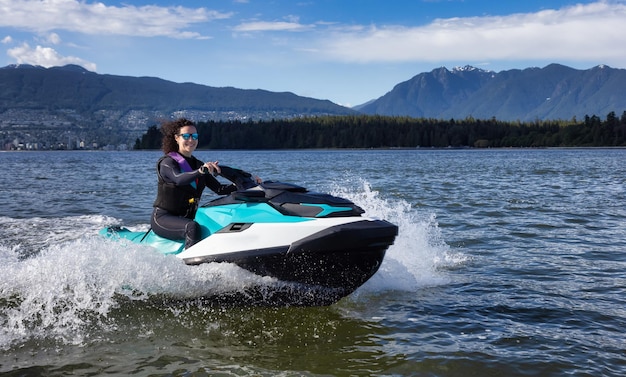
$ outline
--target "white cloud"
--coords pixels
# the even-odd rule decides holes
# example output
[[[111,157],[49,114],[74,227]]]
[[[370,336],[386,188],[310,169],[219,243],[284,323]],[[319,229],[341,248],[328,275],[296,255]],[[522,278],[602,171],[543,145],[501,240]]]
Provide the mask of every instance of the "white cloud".
[[[7,36],[3,38],[0,42],[4,44],[8,44],[12,43],[13,40],[11,36]]]
[[[61,39],[59,35],[55,33],[50,33],[47,37],[46,39],[48,43],[55,45],[57,45],[61,43]]]
[[[532,59],[580,60],[615,59],[626,65],[626,51],[622,48],[626,43],[626,34],[622,31],[626,22],[626,4],[601,1],[592,4],[571,6],[556,10],[547,10],[534,13],[503,16],[439,19],[427,25],[418,27],[372,27],[359,31],[337,31],[319,43],[317,50],[329,59],[361,63],[394,61],[405,62],[416,61],[431,62],[451,60],[470,61]]]
[[[297,22],[289,21],[278,21],[274,22],[258,21],[249,22],[243,23],[235,27],[234,30],[238,32],[248,32],[271,31],[301,31],[308,30],[313,27],[309,25],[304,25]]]
[[[3,11],[0,17],[0,27],[10,27],[43,33],[55,30],[63,30],[98,35],[124,35],[149,37],[156,36],[163,36],[175,38],[207,38],[198,33],[187,30],[191,25],[230,17],[231,13],[223,13],[202,8],[193,9],[180,6],[174,7],[163,7],[151,5],[139,6],[126,5],[119,7],[106,5],[99,2],[89,3],[77,0],[0,0],[0,7]]]
[[[77,57],[60,55],[56,50],[48,47],[37,46],[33,49],[26,43],[10,49],[6,52],[9,56],[16,60],[18,64],[27,64],[43,66],[44,67],[61,66],[69,64],[74,64],[82,66],[88,70],[92,71],[96,71],[96,64],[84,60]]]

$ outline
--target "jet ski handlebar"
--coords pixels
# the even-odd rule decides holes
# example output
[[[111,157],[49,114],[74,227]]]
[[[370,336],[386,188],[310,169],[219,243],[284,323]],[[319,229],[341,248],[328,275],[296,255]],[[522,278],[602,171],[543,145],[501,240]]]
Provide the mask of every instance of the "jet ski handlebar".
[[[269,180],[259,183],[255,177],[252,174],[240,169],[220,165],[221,172],[218,174],[237,185],[237,193],[242,193],[247,197],[262,197],[268,194],[271,196],[276,194],[276,191],[281,191],[298,192],[303,193],[309,191],[304,187],[294,184],[282,182],[277,182]]]
[[[258,185],[254,177],[249,173],[243,170],[234,168],[227,166],[220,165],[221,172],[218,174],[235,184],[238,190],[245,190],[249,189]]]

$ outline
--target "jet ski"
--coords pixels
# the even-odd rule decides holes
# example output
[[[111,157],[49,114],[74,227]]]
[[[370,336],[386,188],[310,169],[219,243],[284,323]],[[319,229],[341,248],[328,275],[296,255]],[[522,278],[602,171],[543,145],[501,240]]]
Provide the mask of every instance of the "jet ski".
[[[271,298],[272,304],[317,306],[331,304],[352,293],[375,274],[383,261],[386,251],[393,243],[398,233],[398,227],[386,220],[364,217],[364,210],[349,200],[324,193],[312,192],[305,188],[294,184],[270,181],[258,183],[245,171],[221,165],[221,175],[237,185],[237,190],[229,195],[215,199],[199,207],[195,217],[201,228],[202,240],[185,250],[183,240],[171,240],[158,236],[151,229],[147,232],[136,232],[123,227],[111,227],[103,229],[100,233],[108,237],[130,240],[135,243],[148,245],[165,254],[173,254],[189,265],[198,265],[204,263],[231,263],[259,275],[272,277],[289,284],[289,291]]]

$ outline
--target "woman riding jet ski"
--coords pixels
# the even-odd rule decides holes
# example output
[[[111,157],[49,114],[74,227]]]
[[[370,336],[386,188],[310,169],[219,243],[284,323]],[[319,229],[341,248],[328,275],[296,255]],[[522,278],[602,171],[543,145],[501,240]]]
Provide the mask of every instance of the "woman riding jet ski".
[[[156,234],[169,239],[185,239],[185,248],[189,248],[200,240],[200,229],[198,224],[194,221],[199,199],[207,186],[219,195],[229,194],[237,189],[234,185],[222,185],[212,175],[221,172],[217,162],[211,162],[203,163],[192,155],[198,144],[198,135],[197,130],[193,122],[183,118],[175,121],[164,123],[160,129],[163,135],[162,148],[164,155],[157,163],[158,189],[151,221],[152,228]]]
[[[152,246],[163,253],[175,255],[189,265],[216,262],[233,263],[256,274],[272,277],[302,286],[306,295],[310,296],[312,291],[324,293],[313,297],[282,297],[281,304],[328,305],[351,293],[367,281],[380,267],[387,249],[394,241],[398,231],[397,226],[383,220],[362,217],[364,211],[349,200],[326,194],[309,192],[305,187],[279,182],[262,182],[246,172],[212,162],[203,164],[190,155],[198,143],[194,124],[183,119],[164,125],[164,151],[170,155],[159,160],[159,190],[152,219],[152,229],[147,232],[133,232],[124,228],[103,229],[102,234]],[[198,208],[197,203],[205,185],[219,194],[228,194]],[[165,149],[168,136],[175,140],[184,161]],[[216,173],[231,181],[233,185],[222,185],[212,175]],[[181,196],[169,203],[162,197],[175,194]]]

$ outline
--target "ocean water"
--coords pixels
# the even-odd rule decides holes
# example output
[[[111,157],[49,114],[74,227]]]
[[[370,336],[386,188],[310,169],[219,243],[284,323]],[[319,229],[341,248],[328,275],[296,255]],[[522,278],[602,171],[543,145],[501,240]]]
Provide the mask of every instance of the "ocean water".
[[[112,224],[146,230],[156,189],[155,164],[160,152],[0,152],[0,308],[0,374],[4,376],[118,375],[161,376],[626,376],[626,149],[468,150],[197,151],[197,157],[248,170],[265,179],[291,182],[351,199],[364,208],[369,216],[384,218],[398,225],[400,233],[377,274],[355,293],[326,308],[224,306],[200,298],[208,292],[245,292],[250,285],[277,284],[271,279],[260,277],[226,263],[191,267],[170,256],[162,256],[145,247],[124,245],[100,238],[96,232]]]

